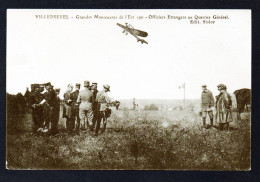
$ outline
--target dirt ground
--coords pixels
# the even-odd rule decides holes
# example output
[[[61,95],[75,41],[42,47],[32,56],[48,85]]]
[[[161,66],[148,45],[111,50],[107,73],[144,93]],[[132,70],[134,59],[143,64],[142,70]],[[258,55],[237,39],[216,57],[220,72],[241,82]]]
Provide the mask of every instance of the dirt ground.
[[[90,131],[82,132],[79,135],[67,133],[64,127],[65,121],[60,118],[59,127],[59,135],[53,136],[42,134],[34,134],[31,130],[31,115],[9,117],[7,121],[7,168],[10,169],[169,169],[174,170],[181,169],[204,170],[250,170],[251,143],[250,138],[250,113],[244,113],[241,120],[237,121],[234,113],[234,121],[232,122],[230,131],[219,131],[216,126],[209,129],[202,128],[202,124],[200,116],[189,111],[152,111],[114,110],[108,122],[107,130],[96,138]]]

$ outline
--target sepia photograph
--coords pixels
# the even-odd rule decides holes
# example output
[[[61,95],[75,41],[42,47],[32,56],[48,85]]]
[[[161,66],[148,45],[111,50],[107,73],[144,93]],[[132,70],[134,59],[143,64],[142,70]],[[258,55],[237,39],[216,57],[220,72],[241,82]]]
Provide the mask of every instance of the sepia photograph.
[[[232,10],[216,9],[102,9],[7,9],[6,49],[6,169],[11,170],[188,170],[211,171],[251,171],[251,166],[251,39],[251,10],[247,9]]]

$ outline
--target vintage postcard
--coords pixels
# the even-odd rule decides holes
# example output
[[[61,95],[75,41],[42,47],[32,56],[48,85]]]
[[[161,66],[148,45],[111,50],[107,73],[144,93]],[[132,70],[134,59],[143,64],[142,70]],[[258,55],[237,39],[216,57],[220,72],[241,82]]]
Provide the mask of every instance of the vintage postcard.
[[[90,9],[7,9],[7,87],[6,168],[12,170],[22,169],[45,170],[123,170],[127,169],[140,170],[191,170],[242,171],[251,169],[251,10],[192,10],[168,9],[146,10],[110,9],[104,10]]]

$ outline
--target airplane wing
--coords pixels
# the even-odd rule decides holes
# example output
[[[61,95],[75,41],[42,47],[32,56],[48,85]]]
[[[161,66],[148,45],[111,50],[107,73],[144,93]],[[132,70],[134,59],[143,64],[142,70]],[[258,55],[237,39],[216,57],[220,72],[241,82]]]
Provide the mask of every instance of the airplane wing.
[[[137,29],[131,28],[128,27],[121,24],[117,23],[117,25],[127,31],[133,35],[144,37],[147,37],[148,35],[148,33]]]
[[[124,29],[127,29],[127,27],[121,24],[117,23],[118,26]]]

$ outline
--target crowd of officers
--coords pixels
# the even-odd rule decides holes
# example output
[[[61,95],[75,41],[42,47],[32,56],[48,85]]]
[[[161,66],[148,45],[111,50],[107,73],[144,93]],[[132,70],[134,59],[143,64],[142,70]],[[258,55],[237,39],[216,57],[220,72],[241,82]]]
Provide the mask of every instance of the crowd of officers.
[[[91,86],[89,81],[84,81],[84,90],[80,91],[81,86],[78,82],[75,87],[75,91],[73,91],[73,85],[69,84],[66,91],[63,96],[64,98],[64,106],[62,110],[62,117],[66,119],[66,128],[69,133],[74,131],[77,133],[88,128],[92,131],[94,131],[96,136],[99,134],[101,120],[103,119],[104,125],[106,125],[106,118],[110,116],[111,111],[108,107],[111,101],[107,93],[111,90],[109,85],[103,85],[103,90],[99,92],[97,88],[98,84],[93,82]],[[31,92],[29,102],[32,110],[33,130],[35,132],[39,131],[44,132],[48,132],[55,135],[58,131],[58,126],[60,111],[60,97],[59,99],[60,89],[54,89],[50,82],[45,84],[31,84]],[[212,92],[208,90],[206,85],[202,85],[201,104],[201,112],[203,120],[203,127],[208,128],[213,127],[213,121],[214,119],[213,110],[216,109],[215,122],[219,124],[219,129],[223,131],[225,124],[228,131],[229,129],[229,122],[233,121],[231,109],[232,105],[232,100],[230,95],[227,91],[227,87],[223,84],[219,84],[217,87],[219,91],[219,95],[214,98]],[[206,116],[208,115],[210,119],[210,125],[206,125]],[[118,102],[117,109],[120,103],[120,102]]]
[[[220,94],[215,97],[216,101],[216,103],[213,96],[213,95],[211,91],[207,89],[207,85],[202,85],[201,104],[201,110],[203,121],[203,127],[207,129],[211,127],[213,127],[213,121],[214,119],[213,110],[216,110],[215,121],[217,123],[219,123],[219,130],[223,130],[225,125],[227,130],[229,130],[229,122],[233,122],[231,107],[232,109],[232,102],[231,95],[227,92],[227,88],[225,84],[220,84],[217,86],[219,93]],[[210,119],[210,125],[206,125],[206,119],[207,113]]]
[[[66,91],[63,96],[64,98],[64,102],[62,110],[62,117],[66,119],[66,128],[69,133],[74,132],[78,133],[88,128],[92,131],[95,131],[95,135],[98,136],[99,133],[101,120],[103,119],[104,125],[106,125],[106,118],[110,116],[112,110],[107,107],[111,102],[111,101],[107,93],[111,90],[109,85],[103,85],[103,90],[99,92],[97,88],[98,84],[93,82],[91,86],[89,81],[84,81],[84,90],[80,91],[81,84],[77,83],[75,87],[75,91],[73,91],[73,85],[69,84]],[[60,113],[60,109],[61,101],[59,97],[60,89],[54,89],[50,82],[45,84],[31,84],[31,92],[29,102],[32,110],[33,130],[35,132],[41,132],[53,134],[57,134],[58,130],[58,125]]]

